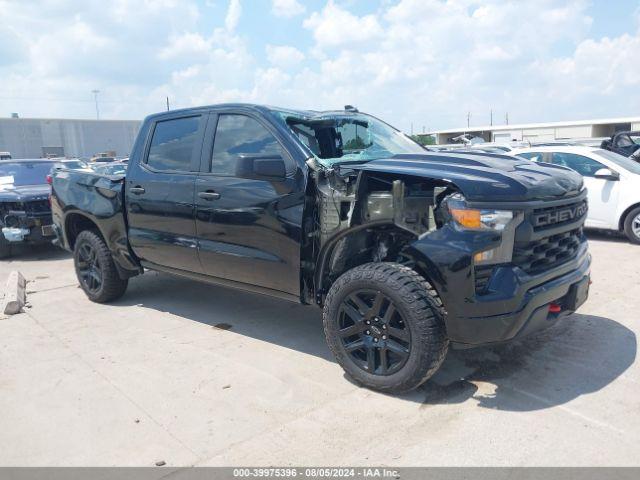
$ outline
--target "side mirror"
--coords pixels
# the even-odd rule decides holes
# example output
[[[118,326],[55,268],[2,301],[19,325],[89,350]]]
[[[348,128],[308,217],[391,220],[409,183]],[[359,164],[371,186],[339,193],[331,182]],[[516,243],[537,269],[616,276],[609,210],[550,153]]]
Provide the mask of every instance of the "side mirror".
[[[607,180],[617,181],[621,178],[618,172],[615,172],[607,168],[603,168],[598,170],[597,170],[594,175],[595,178]]]
[[[282,156],[276,154],[270,155],[264,155],[258,154],[254,155],[246,154],[239,154],[236,165],[236,176],[242,178],[273,180],[284,180],[286,176],[286,167],[285,162]]]

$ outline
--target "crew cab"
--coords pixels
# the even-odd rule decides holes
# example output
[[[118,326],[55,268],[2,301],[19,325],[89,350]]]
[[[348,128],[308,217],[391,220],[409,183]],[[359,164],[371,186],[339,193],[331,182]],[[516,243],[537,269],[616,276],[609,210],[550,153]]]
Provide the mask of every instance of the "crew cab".
[[[76,272],[82,289],[93,302],[108,302],[124,295],[129,279],[149,269],[322,307],[325,337],[338,362],[357,383],[383,391],[405,391],[421,385],[440,367],[450,346],[463,348],[509,341],[549,326],[577,309],[587,298],[590,280],[590,256],[582,229],[586,211],[586,194],[581,176],[568,169],[490,153],[430,152],[381,120],[353,109],[323,112],[290,110],[256,105],[228,104],[159,113],[146,118],[138,135],[124,176],[62,170],[53,173],[52,210],[58,244],[73,252]],[[571,217],[552,215],[568,208],[576,210]]]
[[[640,244],[640,163],[612,151],[584,146],[566,145],[547,146],[516,149],[509,153],[538,162],[549,163],[570,168],[583,176],[585,184],[588,190],[589,210],[584,226],[590,228],[623,232],[632,243]]]

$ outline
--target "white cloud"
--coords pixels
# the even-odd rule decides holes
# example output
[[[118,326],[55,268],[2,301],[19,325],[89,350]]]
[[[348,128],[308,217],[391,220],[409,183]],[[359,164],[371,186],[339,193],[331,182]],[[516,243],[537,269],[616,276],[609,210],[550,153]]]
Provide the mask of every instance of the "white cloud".
[[[200,54],[207,52],[211,47],[211,40],[204,38],[200,33],[194,33],[189,32],[179,35],[172,35],[169,39],[168,44],[159,51],[158,56],[160,59],[167,60],[179,57],[184,57],[185,55]]]
[[[301,14],[305,12],[306,10],[305,6],[301,4],[298,0],[272,0],[272,12],[275,16],[287,18],[293,17]]]
[[[284,46],[281,34],[253,39],[254,29],[243,30],[254,11],[238,0],[215,1],[224,11],[202,6],[195,0],[115,0],[107,6],[97,0],[18,2],[0,0],[0,39],[0,115],[15,111],[24,116],[91,117],[94,111],[91,89],[100,88],[101,113],[109,118],[139,118],[163,108],[164,97],[168,95],[174,108],[225,101],[249,101],[305,108],[339,108],[345,104],[354,104],[408,130],[413,121],[415,129],[465,125],[467,112],[472,111],[472,124],[488,123],[490,108],[499,119],[508,111],[512,122],[631,115],[640,110],[640,87],[634,54],[640,50],[640,20],[632,30],[601,38],[589,38],[592,21],[587,0],[536,0],[515,2],[462,0],[383,0],[366,14],[355,14],[350,1],[327,0],[315,11],[308,11],[302,29],[293,29]],[[293,2],[273,2],[273,15],[297,11]],[[217,17],[206,14],[215,9]]]
[[[374,15],[367,15],[359,17],[351,13],[347,10],[335,4],[333,0],[329,0],[324,9],[320,12],[314,12],[309,18],[304,21],[304,26],[312,31],[315,40],[320,47],[337,47],[342,45],[351,44],[373,40],[382,34],[382,29],[376,16]]]
[[[236,29],[242,12],[242,8],[239,0],[230,0],[229,5],[225,19],[225,26],[228,31],[232,31]]]
[[[266,45],[266,51],[267,57],[270,63],[276,66],[284,68],[291,68],[297,65],[304,60],[305,56],[301,51],[294,47],[286,45],[282,46]]]

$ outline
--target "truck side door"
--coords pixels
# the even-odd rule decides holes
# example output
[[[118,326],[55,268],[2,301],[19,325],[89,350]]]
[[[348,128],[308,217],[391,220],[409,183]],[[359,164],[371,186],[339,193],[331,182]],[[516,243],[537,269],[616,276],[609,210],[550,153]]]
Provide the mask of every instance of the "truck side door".
[[[247,112],[224,111],[219,113],[212,113],[205,136],[205,146],[201,170],[196,181],[196,230],[198,237],[198,249],[203,270],[207,275],[295,295],[300,295],[300,259],[301,229],[304,201],[305,179],[279,140],[277,130],[265,119]],[[278,163],[278,159],[284,160],[282,176],[264,176],[242,173],[240,166],[248,160],[264,161]]]
[[[133,164],[127,174],[125,196],[129,227],[129,242],[136,255],[144,262],[191,272],[202,273],[201,265],[198,258],[195,225],[195,211],[194,190],[201,154],[203,135],[206,125],[207,113],[172,118],[162,117],[150,127],[150,134],[140,162]]]

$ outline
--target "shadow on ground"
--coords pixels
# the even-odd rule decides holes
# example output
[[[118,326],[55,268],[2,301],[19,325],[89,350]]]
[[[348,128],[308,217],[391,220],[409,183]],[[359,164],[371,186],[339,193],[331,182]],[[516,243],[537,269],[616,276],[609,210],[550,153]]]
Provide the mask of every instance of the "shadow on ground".
[[[513,411],[531,411],[564,404],[580,396],[598,391],[607,386],[634,363],[637,351],[637,339],[633,332],[616,321],[598,316],[574,314],[550,328],[517,342],[500,347],[455,351],[450,354],[439,372],[424,386],[425,396],[424,405],[462,402],[472,397],[480,407]]]
[[[17,244],[12,246],[10,256],[0,261],[8,262],[13,261],[31,261],[52,260],[63,259],[67,258],[71,259],[72,257],[71,253],[51,244],[27,245]]]
[[[468,350],[451,350],[440,371],[418,391],[399,396],[404,400],[422,403],[425,408],[432,405],[459,403],[472,399],[481,407],[513,411],[530,411],[564,404],[575,398],[604,388],[626,370],[635,361],[637,346],[635,333],[619,323],[604,317],[574,314],[555,326],[526,339],[506,346]],[[113,305],[136,305],[158,311],[167,312],[217,328],[228,329],[232,332],[333,361],[325,342],[319,309],[243,292],[204,284],[153,272],[132,280],[127,295]]]

